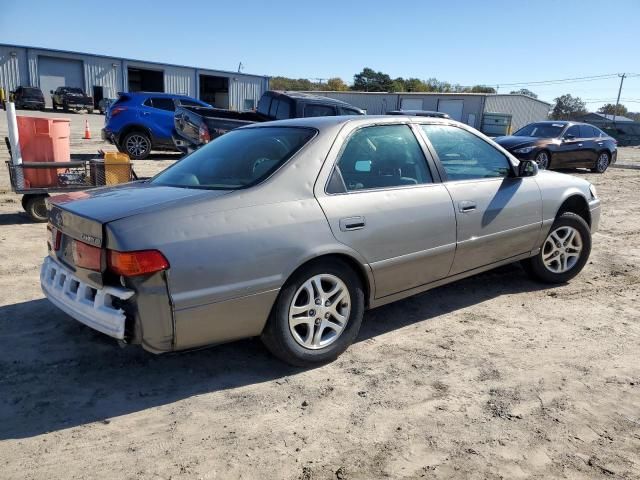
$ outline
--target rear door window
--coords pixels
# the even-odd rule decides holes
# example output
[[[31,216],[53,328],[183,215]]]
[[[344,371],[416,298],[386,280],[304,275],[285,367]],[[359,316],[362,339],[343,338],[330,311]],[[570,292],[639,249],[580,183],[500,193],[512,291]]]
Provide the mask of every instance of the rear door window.
[[[580,138],[581,133],[578,125],[573,125],[575,126],[572,126],[565,132],[564,137],[565,139],[576,138]]]
[[[593,127],[589,125],[580,125],[580,138],[593,138],[598,136]]]
[[[327,193],[342,193],[346,191],[353,191],[396,187],[432,183],[433,180],[421,148],[411,129],[406,125],[385,125],[366,127],[358,130],[349,138],[337,163],[327,188]]]
[[[180,105],[195,106],[202,106],[202,104],[196,101],[188,99],[179,99],[179,101]]]
[[[151,107],[159,109],[169,111],[174,111],[175,107],[174,100],[170,98],[156,97],[151,97]],[[146,101],[144,105],[147,105]]]
[[[311,117],[332,116],[336,116],[336,111],[334,107],[330,106],[323,105],[317,104],[306,104],[304,108],[304,117]]]

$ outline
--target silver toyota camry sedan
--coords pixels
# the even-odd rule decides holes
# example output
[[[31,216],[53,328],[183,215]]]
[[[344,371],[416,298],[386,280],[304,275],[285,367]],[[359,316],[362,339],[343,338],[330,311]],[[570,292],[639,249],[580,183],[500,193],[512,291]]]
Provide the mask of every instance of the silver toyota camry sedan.
[[[272,353],[292,365],[308,366],[336,359],[357,337],[364,311],[504,264],[520,261],[530,275],[543,282],[564,283],[580,272],[590,255],[591,233],[597,228],[601,208],[594,187],[584,180],[564,174],[540,170],[532,161],[520,161],[477,131],[453,120],[425,117],[371,116],[310,118],[265,123],[237,129],[217,139],[147,181],[55,197],[49,200],[49,251],[41,270],[41,286],[51,302],[75,319],[124,343],[139,344],[155,353],[189,349],[259,335]]]

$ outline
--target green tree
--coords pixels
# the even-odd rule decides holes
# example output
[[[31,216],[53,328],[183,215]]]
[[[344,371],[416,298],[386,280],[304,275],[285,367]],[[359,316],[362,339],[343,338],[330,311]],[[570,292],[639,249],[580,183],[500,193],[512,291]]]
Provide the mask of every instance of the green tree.
[[[598,113],[610,115],[614,114],[620,116],[625,116],[628,114],[628,110],[623,104],[619,104],[616,111],[616,104],[607,104],[598,109]]]
[[[366,67],[359,73],[354,76],[354,83],[351,89],[357,91],[380,92],[385,92],[390,91],[393,87],[393,82],[389,75],[382,72],[377,72],[370,68]]]
[[[574,97],[569,94],[566,94],[554,99],[555,104],[552,110],[551,117],[552,119],[561,120],[570,120],[587,113],[586,108],[586,104],[582,101],[580,97]]]
[[[473,93],[484,93],[495,94],[496,90],[492,87],[487,86],[483,85],[475,85],[471,87],[467,87],[464,91],[466,92]]]
[[[510,94],[519,94],[528,96],[534,98],[538,98],[538,95],[531,91],[525,88],[522,88],[522,89],[511,91]]]
[[[344,91],[348,90],[348,86],[341,78],[335,77],[328,79],[328,80],[326,84],[326,90],[331,91]]]

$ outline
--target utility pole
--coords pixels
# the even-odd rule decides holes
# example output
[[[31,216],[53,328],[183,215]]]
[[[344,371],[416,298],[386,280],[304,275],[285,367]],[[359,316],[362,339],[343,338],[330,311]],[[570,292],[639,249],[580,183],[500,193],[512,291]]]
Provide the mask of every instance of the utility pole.
[[[244,66],[243,65],[241,61],[238,66],[238,73],[242,73],[241,72]]]
[[[621,78],[617,100],[613,116],[613,123],[615,127],[616,120],[616,116],[619,106],[620,99],[623,83],[626,76],[626,73],[625,73],[617,75]]]

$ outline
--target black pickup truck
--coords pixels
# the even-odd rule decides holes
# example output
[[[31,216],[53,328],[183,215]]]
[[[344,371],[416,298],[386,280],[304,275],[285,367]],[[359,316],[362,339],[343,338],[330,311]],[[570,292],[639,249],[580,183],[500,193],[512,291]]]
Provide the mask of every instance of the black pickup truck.
[[[58,87],[55,91],[50,91],[52,98],[52,103],[53,111],[60,107],[65,111],[86,109],[88,113],[93,113],[93,98],[85,94],[81,88],[64,86],[66,87]]]
[[[222,109],[181,105],[177,105],[174,116],[174,143],[179,150],[186,153],[233,129],[253,123],[292,118],[346,115],[364,115],[365,112],[353,106],[341,101],[325,97],[298,92],[267,91],[262,96],[255,111],[240,112]]]

